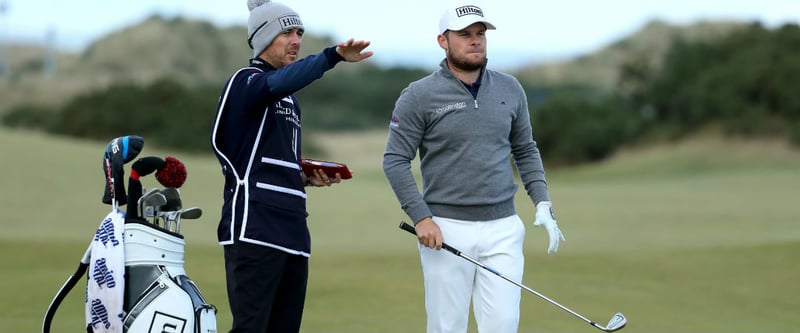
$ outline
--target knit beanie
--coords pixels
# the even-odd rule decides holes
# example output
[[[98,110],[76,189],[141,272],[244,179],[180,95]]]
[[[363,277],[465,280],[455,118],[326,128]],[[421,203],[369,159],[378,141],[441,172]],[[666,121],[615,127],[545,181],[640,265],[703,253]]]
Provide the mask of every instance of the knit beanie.
[[[250,11],[248,23],[248,43],[254,52],[254,58],[259,56],[260,53],[270,45],[276,36],[285,30],[295,28],[304,29],[303,25],[298,14],[288,6],[268,0],[247,0],[248,9]]]

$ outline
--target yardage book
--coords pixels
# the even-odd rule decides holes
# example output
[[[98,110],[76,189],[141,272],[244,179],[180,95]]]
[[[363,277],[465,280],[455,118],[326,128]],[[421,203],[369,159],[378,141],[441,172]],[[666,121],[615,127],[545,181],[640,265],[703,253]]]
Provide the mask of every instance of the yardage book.
[[[313,175],[313,170],[318,169],[322,170],[330,177],[335,177],[338,172],[342,179],[348,179],[352,178],[352,174],[346,165],[342,163],[327,161],[312,159],[304,158],[306,159],[301,159],[300,164],[303,171],[307,176]]]

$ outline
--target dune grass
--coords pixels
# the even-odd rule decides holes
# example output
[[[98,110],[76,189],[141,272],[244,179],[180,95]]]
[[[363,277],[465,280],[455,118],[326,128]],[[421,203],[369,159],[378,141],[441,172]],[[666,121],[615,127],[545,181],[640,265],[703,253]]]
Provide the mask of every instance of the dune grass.
[[[800,195],[800,154],[774,142],[731,141],[712,138],[697,138],[686,142],[622,153],[607,162],[576,168],[547,171],[557,216],[567,239],[557,255],[546,255],[547,237],[543,229],[527,228],[525,284],[603,325],[618,310],[629,316],[629,332],[788,332],[800,325],[797,255],[800,251],[800,206],[796,202]],[[347,162],[355,172],[354,180],[331,188],[309,190],[310,225],[313,241],[309,290],[302,332],[424,332],[425,322],[421,274],[415,239],[397,228],[400,221],[406,220],[380,170],[380,158],[385,132],[318,135],[328,147],[327,159]],[[103,181],[99,163],[104,144],[4,129],[0,133],[0,189],[3,208],[0,212],[0,253],[4,283],[0,284],[0,321],[8,332],[38,332],[46,307],[63,282],[74,271],[97,225],[110,208],[99,203]],[[187,165],[190,174],[182,191],[185,206],[202,206],[205,215],[199,220],[184,222],[183,231],[186,238],[186,270],[209,301],[218,307],[218,328],[221,333],[230,329],[230,314],[226,299],[221,247],[216,244],[216,220],[219,213],[221,181],[214,157],[174,154],[145,145],[144,155],[175,155]],[[520,332],[591,332],[595,329],[527,292],[522,297]],[[53,332],[78,331],[83,327],[83,285],[79,284],[60,308],[53,324]],[[516,206],[529,227],[535,210],[521,192]],[[145,187],[156,185],[154,179],[145,179]]]

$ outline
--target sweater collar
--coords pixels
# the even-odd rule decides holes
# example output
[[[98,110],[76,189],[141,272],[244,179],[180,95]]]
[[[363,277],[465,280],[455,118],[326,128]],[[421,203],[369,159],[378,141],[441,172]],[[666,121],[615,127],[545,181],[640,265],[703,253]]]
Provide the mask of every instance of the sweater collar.
[[[447,59],[445,58],[440,62],[440,66],[443,71],[457,80],[463,84],[469,86],[469,85],[459,79],[458,78],[449,68],[447,63]],[[481,84],[482,80],[487,69],[486,64],[483,65],[481,69],[478,77],[476,81],[473,85],[478,86]],[[487,62],[488,64],[488,59]]]
[[[258,58],[254,58],[250,59],[250,66],[258,68],[264,70],[275,70],[276,68],[267,62],[262,59]]]

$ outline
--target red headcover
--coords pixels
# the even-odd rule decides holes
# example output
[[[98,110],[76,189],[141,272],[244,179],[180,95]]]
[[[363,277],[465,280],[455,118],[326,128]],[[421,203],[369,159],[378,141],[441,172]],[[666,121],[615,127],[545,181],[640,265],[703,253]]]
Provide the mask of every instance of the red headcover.
[[[180,188],[185,182],[187,175],[186,169],[183,163],[174,157],[167,156],[165,160],[165,166],[157,171],[155,176],[161,185],[168,187]]]

